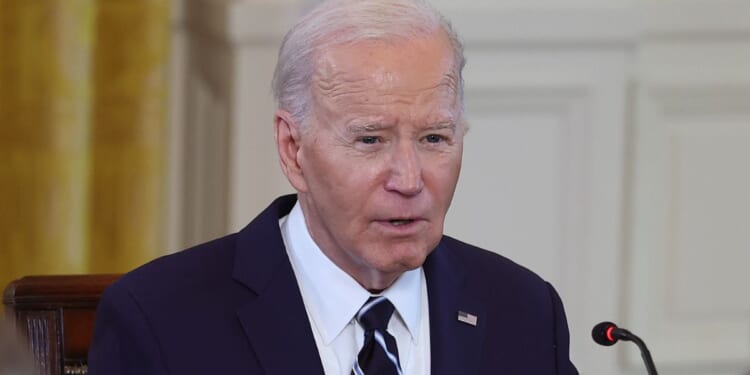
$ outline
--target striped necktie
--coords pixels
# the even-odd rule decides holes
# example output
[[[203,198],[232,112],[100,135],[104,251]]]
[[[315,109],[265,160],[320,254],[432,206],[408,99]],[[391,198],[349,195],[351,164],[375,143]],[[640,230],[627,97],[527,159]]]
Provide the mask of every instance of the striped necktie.
[[[394,337],[386,331],[390,319],[394,311],[394,307],[388,299],[382,296],[369,298],[359,311],[356,318],[364,330],[364,344],[353,365],[351,375],[402,375],[396,342]]]

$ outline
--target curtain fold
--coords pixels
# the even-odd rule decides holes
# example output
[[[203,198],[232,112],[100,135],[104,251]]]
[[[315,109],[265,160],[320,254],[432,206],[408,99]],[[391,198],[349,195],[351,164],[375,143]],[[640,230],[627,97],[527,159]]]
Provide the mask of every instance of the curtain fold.
[[[29,274],[123,272],[160,254],[163,249],[161,196],[164,184],[166,67],[168,60],[168,0],[0,0],[0,200],[0,288],[11,280]]]
[[[97,40],[94,57],[94,88],[91,150],[92,154],[89,234],[90,246],[90,270],[97,272],[121,272],[131,269],[163,252],[163,191],[166,124],[166,75],[165,66],[168,59],[168,2],[160,0],[99,1],[96,20]]]
[[[3,200],[0,217],[0,253],[0,280],[3,286],[12,278],[31,273],[83,273],[87,268],[86,235],[89,154],[87,150],[90,128],[90,64],[93,46],[92,28],[95,2],[90,0],[24,1],[0,0],[0,156],[0,196]]]

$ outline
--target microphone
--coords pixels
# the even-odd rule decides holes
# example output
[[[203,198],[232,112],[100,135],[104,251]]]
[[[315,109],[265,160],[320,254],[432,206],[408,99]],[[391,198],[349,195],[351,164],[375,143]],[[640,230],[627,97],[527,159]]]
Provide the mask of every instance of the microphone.
[[[603,346],[612,346],[620,340],[634,342],[640,349],[641,355],[649,375],[658,375],[651,355],[644,342],[637,336],[625,329],[617,327],[614,323],[605,321],[598,324],[592,329],[592,337],[594,341]]]

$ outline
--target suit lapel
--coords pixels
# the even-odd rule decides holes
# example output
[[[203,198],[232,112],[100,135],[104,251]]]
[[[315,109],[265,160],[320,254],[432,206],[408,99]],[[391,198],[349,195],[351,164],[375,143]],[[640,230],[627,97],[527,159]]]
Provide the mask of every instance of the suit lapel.
[[[465,285],[466,274],[460,259],[452,253],[453,249],[448,248],[443,241],[428,258],[424,265],[429,301],[431,356],[431,375],[476,374],[479,370],[480,355],[484,338],[487,317],[483,305]],[[459,320],[459,312],[467,313]]]
[[[238,318],[260,364],[267,375],[281,375],[299,373],[323,375],[323,370],[306,311],[291,265],[285,252],[282,238],[279,230],[278,219],[289,212],[295,201],[294,196],[286,196],[276,201],[240,233],[236,255],[233,276],[235,280],[251,289],[256,295],[237,311]]]
[[[305,310],[301,298],[289,298],[284,296],[299,294],[293,279],[292,282],[275,282],[254,300],[248,303],[238,311],[238,317],[260,363],[266,374],[271,375],[300,374],[323,374],[323,369]]]
[[[251,290],[257,295],[236,311],[238,318],[260,364],[267,375],[281,375],[298,373],[323,375],[324,371],[295,276],[285,251],[277,220],[290,211],[296,200],[294,196],[285,196],[276,201],[240,233],[236,251],[233,278]],[[431,353],[431,375],[477,374],[487,318],[483,305],[466,286],[466,275],[461,261],[443,241],[427,259],[424,266],[429,302]],[[463,312],[476,317],[476,326],[458,319],[459,312]]]

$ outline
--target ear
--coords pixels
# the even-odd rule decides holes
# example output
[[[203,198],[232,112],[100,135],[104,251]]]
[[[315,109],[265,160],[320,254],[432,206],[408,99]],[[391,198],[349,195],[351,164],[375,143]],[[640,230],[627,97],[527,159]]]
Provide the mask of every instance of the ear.
[[[281,169],[293,187],[299,192],[307,192],[307,184],[300,164],[301,142],[301,133],[298,125],[294,120],[289,112],[280,109],[275,112],[274,119],[274,134],[280,161]]]

